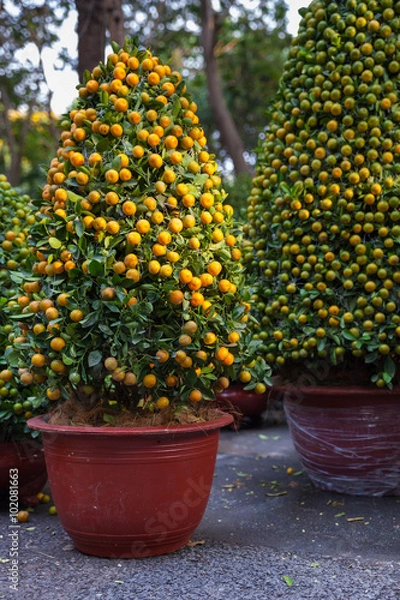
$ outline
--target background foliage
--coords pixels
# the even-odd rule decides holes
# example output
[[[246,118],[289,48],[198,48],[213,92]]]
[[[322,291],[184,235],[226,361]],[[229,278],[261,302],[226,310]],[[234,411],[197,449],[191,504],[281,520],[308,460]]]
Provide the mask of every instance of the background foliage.
[[[229,148],[221,141],[221,119],[211,108],[204,57],[204,37],[205,29],[203,9],[210,3],[181,0],[166,2],[150,0],[130,2],[104,0],[76,1],[75,5],[64,0],[18,0],[3,3],[0,24],[0,172],[5,172],[12,184],[22,186],[23,190],[36,197],[44,176],[39,166],[48,162],[57,144],[57,115],[53,115],[50,108],[53,91],[48,85],[43,55],[59,41],[59,31],[71,10],[85,17],[90,13],[93,18],[83,26],[78,20],[79,58],[75,68],[82,70],[84,56],[90,56],[89,49],[102,53],[95,61],[102,60],[108,42],[113,38],[134,35],[141,44],[148,45],[164,60],[171,59],[171,66],[182,71],[192,93],[198,101],[199,113],[211,148],[226,171],[252,171],[258,132],[265,126],[265,110],[269,98],[275,93],[290,39],[286,29],[286,6],[284,0],[270,0],[263,2],[221,1],[211,6],[215,29],[212,51],[215,61],[210,70],[217,70],[217,78],[223,95],[225,115],[231,118],[242,145],[245,168],[232,165]],[[72,62],[70,50],[62,47],[56,61],[58,69]],[[63,86],[63,73],[60,69],[59,85]],[[240,182],[247,181],[246,176],[241,176]]]

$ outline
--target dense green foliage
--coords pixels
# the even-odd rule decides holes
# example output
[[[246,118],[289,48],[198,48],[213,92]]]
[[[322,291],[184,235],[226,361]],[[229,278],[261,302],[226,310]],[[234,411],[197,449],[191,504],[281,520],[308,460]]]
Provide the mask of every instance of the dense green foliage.
[[[259,333],[267,361],[279,370],[297,372],[296,365],[302,370],[320,357],[335,366],[354,364],[371,365],[372,380],[380,387],[397,380],[396,371],[400,354],[400,256],[400,104],[400,2],[392,0],[350,0],[335,2],[316,0],[303,13],[298,36],[293,42],[271,113],[272,117],[257,164],[257,172],[249,201],[247,234],[248,242],[247,264],[259,283],[258,301],[263,327]]]
[[[30,252],[27,239],[30,227],[35,220],[29,205],[29,196],[21,195],[6,179],[4,175],[0,175],[0,220],[1,224],[0,233],[0,441],[22,438],[31,433],[26,424],[26,420],[36,413],[43,412],[42,402],[40,398],[33,398],[33,391],[18,382],[8,367],[6,358],[13,339],[24,341],[23,330],[19,331],[19,337],[15,335],[16,324],[12,319],[13,307],[18,308],[16,291],[17,286],[16,281],[22,280],[20,275],[27,267],[27,263]]]
[[[149,52],[127,43],[121,50],[116,44],[105,65],[101,64],[86,74],[73,110],[63,116],[60,146],[50,165],[41,200],[34,201],[40,217],[31,234],[37,258],[33,268],[43,298],[38,306],[29,304],[25,318],[27,340],[16,353],[31,376],[46,379],[47,396],[51,401],[74,399],[89,410],[95,406],[102,408],[106,419],[113,422],[117,407],[146,416],[167,409],[165,420],[178,419],[183,408],[192,410],[204,400],[210,400],[243,370],[255,379],[249,385],[262,393],[267,375],[259,361],[253,361],[256,343],[249,341],[248,314],[250,306],[242,295],[243,273],[239,243],[235,231],[232,206],[228,205],[214,157],[205,149],[206,139],[191,99],[180,75]]]

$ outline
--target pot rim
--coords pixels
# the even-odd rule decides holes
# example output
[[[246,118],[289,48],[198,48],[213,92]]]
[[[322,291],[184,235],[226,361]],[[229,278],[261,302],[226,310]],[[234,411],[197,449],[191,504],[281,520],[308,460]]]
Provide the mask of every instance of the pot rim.
[[[349,395],[375,397],[382,395],[390,397],[395,397],[400,395],[400,388],[396,387],[392,390],[370,386],[328,386],[297,386],[293,383],[286,384],[274,385],[270,391],[308,394],[308,396],[319,396],[323,395],[328,396]]]
[[[221,411],[220,416],[213,420],[205,422],[188,424],[179,424],[167,426],[124,427],[118,427],[108,426],[100,427],[61,425],[48,423],[49,414],[42,415],[31,418],[27,422],[28,426],[32,429],[46,433],[64,433],[72,435],[100,435],[109,437],[116,436],[154,436],[162,434],[182,434],[212,431],[230,425],[234,420],[232,415]]]
[[[245,395],[250,396],[250,395],[259,398],[268,398],[271,391],[272,387],[268,386],[265,392],[258,395],[253,388],[248,390],[244,389],[247,384],[243,383],[235,382],[230,384],[227,388],[217,394],[217,397],[223,397],[232,393],[239,392]]]
[[[272,387],[271,385],[267,385],[266,387],[266,391],[260,394],[261,393],[256,393],[254,388],[252,389],[245,389],[248,384],[249,383],[245,383],[234,381],[236,382],[232,382],[227,388],[220,393],[225,393],[223,392],[227,391],[235,389],[239,389],[246,393],[253,393],[260,397],[267,395],[271,391]]]

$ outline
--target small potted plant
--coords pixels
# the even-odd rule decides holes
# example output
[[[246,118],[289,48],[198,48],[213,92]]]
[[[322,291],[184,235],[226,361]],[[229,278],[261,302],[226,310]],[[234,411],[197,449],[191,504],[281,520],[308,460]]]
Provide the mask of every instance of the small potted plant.
[[[40,306],[25,317],[27,342],[14,351],[26,373],[44,378],[47,397],[54,407],[49,416],[30,420],[31,427],[42,432],[51,490],[63,526],[82,552],[104,556],[145,556],[174,551],[185,544],[200,521],[210,494],[220,428],[232,422],[232,416],[217,410],[214,400],[216,391],[226,388],[241,369],[241,364],[251,362],[257,342],[248,342],[248,303],[242,293],[243,267],[233,228],[233,209],[227,204],[214,158],[206,149],[206,140],[193,103],[180,76],[147,50],[140,50],[129,39],[122,49],[114,44],[106,63],[86,73],[73,109],[61,120],[62,132],[58,154],[51,162],[41,200],[36,203],[39,221],[31,232],[36,261],[33,266],[42,297]],[[261,361],[256,360],[251,370],[256,382],[268,378]]]
[[[18,306],[16,300],[17,281],[22,278],[22,273],[30,253],[27,241],[28,231],[35,219],[29,208],[30,199],[28,195],[23,195],[13,188],[4,175],[0,175],[0,213],[1,217],[0,240],[0,499],[1,503],[7,503],[10,484],[10,469],[18,469],[19,497],[20,504],[35,504],[36,494],[40,492],[47,479],[43,450],[36,438],[40,435],[27,427],[27,420],[35,415],[43,412],[42,402],[31,398],[30,389],[18,383],[7,363],[6,356],[13,339],[20,342],[24,339],[22,330],[16,338],[14,332],[15,327],[11,317],[14,305]]]
[[[388,0],[383,2],[350,0],[344,3],[313,2],[308,9],[303,9],[299,32],[292,45],[258,158],[257,171],[248,206],[246,264],[259,286],[254,299],[262,324],[256,333],[263,343],[260,349],[284,388],[286,410],[294,443],[313,482],[324,489],[354,494],[380,495],[400,492],[400,406],[398,388],[399,379],[400,333],[399,299],[400,143],[399,79],[400,67],[400,4]]]

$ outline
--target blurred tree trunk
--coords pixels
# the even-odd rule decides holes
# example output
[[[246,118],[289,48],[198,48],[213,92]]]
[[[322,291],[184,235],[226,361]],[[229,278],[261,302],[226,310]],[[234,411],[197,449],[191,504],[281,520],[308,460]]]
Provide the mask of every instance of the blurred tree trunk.
[[[5,131],[10,155],[10,164],[5,174],[13,187],[18,186],[21,182],[21,172],[25,141],[29,129],[32,110],[31,104],[28,104],[28,108],[27,112],[20,120],[20,127],[17,126],[15,132],[9,117],[9,112],[13,109],[6,88],[1,85],[0,92],[0,96],[4,109],[2,113],[3,119],[3,127]]]
[[[74,0],[78,14],[78,25],[77,29],[78,37],[78,74],[81,82],[83,78],[83,74],[86,69],[90,71],[101,61],[105,60],[105,50],[107,39],[107,30],[108,32],[110,41],[114,41],[121,45],[125,43],[125,28],[123,10],[122,8],[123,0]]]
[[[99,62],[104,59],[106,40],[105,0],[74,0],[78,14],[78,25],[77,29],[78,37],[78,74],[81,81],[83,80],[83,74],[85,70],[91,71]]]
[[[244,145],[225,101],[222,90],[221,81],[218,71],[215,54],[215,47],[217,39],[217,29],[216,16],[212,6],[211,0],[201,0],[202,43],[204,54],[209,100],[216,126],[220,133],[222,143],[234,164],[235,173],[251,172],[244,158]]]
[[[110,41],[116,42],[121,46],[124,44],[126,35],[125,29],[124,18],[122,7],[122,0],[105,0],[106,27],[109,33],[110,37]]]

